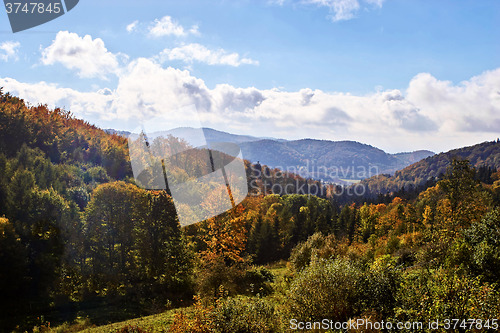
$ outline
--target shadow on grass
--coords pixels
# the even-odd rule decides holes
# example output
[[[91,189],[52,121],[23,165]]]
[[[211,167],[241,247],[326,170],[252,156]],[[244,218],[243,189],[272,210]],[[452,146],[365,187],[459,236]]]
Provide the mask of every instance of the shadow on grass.
[[[88,301],[78,302],[68,302],[58,305],[50,305],[42,301],[19,305],[3,312],[0,318],[0,332],[31,332],[34,327],[55,327],[65,323],[72,323],[84,320],[91,326],[99,326],[152,314],[166,310],[166,308],[149,309],[143,305],[125,299],[121,299],[112,301],[104,298],[96,298]],[[25,315],[18,315],[22,313]]]

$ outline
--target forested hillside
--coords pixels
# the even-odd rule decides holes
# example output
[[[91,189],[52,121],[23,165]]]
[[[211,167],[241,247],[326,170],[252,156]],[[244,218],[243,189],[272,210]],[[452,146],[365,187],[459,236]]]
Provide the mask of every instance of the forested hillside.
[[[334,141],[305,139],[301,140],[280,142],[275,140],[265,140],[241,143],[241,147],[244,157],[252,161],[259,161],[267,165],[285,170],[291,170],[304,176],[340,184],[342,179],[360,180],[382,173],[392,173],[409,165],[423,158],[433,155],[431,151],[418,151],[411,153],[403,153],[392,155],[372,146],[353,141]]]
[[[83,308],[105,304],[114,304],[125,297],[136,299],[138,306],[145,295],[189,294],[189,274],[191,265],[183,241],[171,198],[165,192],[148,192],[135,186],[130,178],[131,173],[126,140],[120,136],[108,134],[60,109],[50,110],[43,106],[30,107],[18,98],[2,93],[0,99],[0,256],[1,331],[19,326],[32,328],[41,314],[65,311],[72,317]],[[176,257],[167,262],[160,258]]]
[[[177,305],[189,303],[194,292],[193,271],[195,254],[181,231],[172,199],[165,191],[148,191],[137,187],[132,176],[128,153],[127,141],[124,137],[106,132],[72,116],[70,112],[59,109],[50,110],[45,106],[29,106],[22,100],[8,94],[0,93],[0,256],[1,330],[10,329],[19,324],[23,328],[33,327],[41,314],[66,312],[71,317],[100,308],[128,304],[116,317],[120,318],[149,311],[159,303]],[[303,193],[312,188],[319,194],[320,183],[292,175],[286,175],[262,165],[252,166],[245,161],[251,193],[255,195],[272,194],[272,188],[287,187],[288,193]],[[294,245],[316,230],[313,224],[300,236],[291,235],[278,255],[284,259]],[[259,245],[260,228],[252,245],[258,261],[270,261]],[[298,215],[297,206],[288,213]],[[61,320],[60,315],[53,315],[52,320]],[[114,320],[113,314],[105,320]]]
[[[126,139],[117,135],[109,135],[102,130],[79,119],[72,117],[69,112],[61,109],[50,110],[44,106],[29,107],[19,98],[7,94],[3,94],[0,89],[0,152],[7,157],[13,157],[23,145],[33,149],[38,149],[48,157],[52,163],[71,164],[85,164],[89,166],[100,166],[104,168],[109,176],[118,179],[122,179],[131,173],[127,157]]]
[[[482,181],[488,183],[492,183],[491,174],[495,172],[500,166],[500,139],[494,141],[481,143],[473,146],[456,149],[443,153],[428,157],[401,170],[395,172],[393,176],[385,174],[376,176],[363,180],[361,184],[366,185],[369,194],[375,195],[399,191],[403,189],[407,191],[416,191],[421,190],[434,183],[442,177],[451,163],[453,159],[467,160],[473,166],[477,169],[476,177]]]
[[[440,321],[439,329],[446,330],[445,319],[458,319],[462,331],[497,330],[500,313],[499,276],[500,254],[500,172],[498,168],[498,142],[486,143],[458,151],[471,160],[432,157],[415,165],[431,166],[434,160],[447,164],[441,176],[426,185],[426,189],[406,196],[395,193],[379,202],[369,202],[369,197],[337,197],[336,188],[277,169],[245,161],[250,194],[241,204],[219,216],[181,228],[173,200],[165,190],[148,190],[138,187],[131,175],[127,141],[120,136],[109,134],[59,109],[51,110],[43,106],[28,106],[18,98],[1,93],[0,101],[0,332],[75,332],[89,327],[176,309],[169,320],[144,329],[145,321],[115,329],[110,332],[285,332],[291,329],[292,319],[302,322],[320,321],[325,318],[341,323],[362,318],[393,323]],[[206,204],[215,204],[219,197],[206,194]],[[405,331],[433,331],[424,328]]]

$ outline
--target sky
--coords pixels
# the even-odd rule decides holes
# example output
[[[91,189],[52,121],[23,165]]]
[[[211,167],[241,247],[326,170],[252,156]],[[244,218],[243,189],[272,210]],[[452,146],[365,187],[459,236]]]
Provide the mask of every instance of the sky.
[[[205,126],[237,134],[292,139],[354,140],[374,146],[391,153],[424,149],[440,152],[495,139],[500,135],[500,0],[242,0],[182,1],[82,0],[73,10],[50,22],[22,32],[12,33],[6,12],[0,11],[0,88],[34,105],[44,104],[69,110],[77,117],[104,128],[133,131],[142,123],[157,119],[155,131],[181,126]]]

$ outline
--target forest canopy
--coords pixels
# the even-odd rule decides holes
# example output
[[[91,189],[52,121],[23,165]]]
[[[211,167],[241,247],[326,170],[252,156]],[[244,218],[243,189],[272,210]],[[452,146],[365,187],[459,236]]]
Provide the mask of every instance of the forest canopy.
[[[106,132],[60,109],[51,110],[44,106],[30,106],[18,98],[0,91],[0,323],[1,331],[49,330],[50,324],[72,325],[80,317],[96,325],[176,309],[172,321],[157,330],[177,332],[286,332],[290,319],[312,321],[324,318],[343,321],[369,317],[374,320],[417,321],[475,318],[489,324],[500,315],[499,275],[500,255],[500,201],[499,142],[489,142],[430,157],[394,174],[366,180],[370,195],[353,198],[335,196],[336,187],[245,160],[250,195],[241,204],[221,215],[181,229],[173,199],[166,190],[148,190],[138,186],[132,175],[126,138]],[[276,188],[288,187],[291,193],[277,193]]]

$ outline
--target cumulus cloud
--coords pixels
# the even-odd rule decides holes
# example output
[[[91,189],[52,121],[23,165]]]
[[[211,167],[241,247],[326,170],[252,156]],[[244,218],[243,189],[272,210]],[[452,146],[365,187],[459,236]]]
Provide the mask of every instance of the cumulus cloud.
[[[113,109],[116,117],[123,117],[127,118],[136,116],[145,117],[156,116],[162,113],[171,113],[172,121],[182,118],[173,112],[186,106],[193,105],[201,111],[212,109],[210,92],[202,80],[191,76],[188,71],[176,69],[170,67],[165,69],[158,64],[148,59],[140,58],[130,63],[124,74],[120,77],[114,100]]]
[[[20,42],[18,42],[7,41],[0,44],[0,61],[4,61],[6,62],[10,60],[11,59],[17,60],[18,58],[17,53],[20,46]]]
[[[106,118],[106,114],[102,112],[111,106],[113,97],[112,95],[107,95],[101,91],[97,92],[80,92],[73,89],[61,87],[57,85],[44,82],[40,82],[31,84],[20,82],[11,78],[0,78],[0,87],[4,87],[4,91],[9,92],[24,99],[32,105],[45,104],[52,108],[59,107],[69,110],[78,116],[87,118],[92,117]]]
[[[304,89],[300,90],[300,92],[302,95],[302,105],[305,106],[309,105],[311,101],[314,96],[314,92],[309,88]]]
[[[180,37],[185,36],[189,34],[198,35],[199,33],[199,29],[197,25],[193,25],[190,29],[186,29],[172,18],[173,17],[168,16],[164,16],[163,18],[157,19],[150,25],[149,30],[149,35],[153,37],[172,36],[170,35]]]
[[[158,57],[161,62],[164,62],[174,60],[180,60],[187,63],[199,62],[211,65],[227,65],[237,67],[243,64],[258,65],[258,61],[242,57],[237,53],[229,53],[223,49],[211,50],[204,46],[196,43],[192,43],[178,47],[163,50]]]
[[[428,73],[422,73],[412,78],[407,91],[407,99],[421,106],[423,114],[434,119],[446,129],[452,131],[475,131],[498,132],[500,128],[500,68],[485,72],[455,86],[451,81],[440,81]]]
[[[185,70],[163,67],[152,59],[139,58],[129,63],[120,74],[116,87],[85,93],[45,83],[29,84],[10,79],[0,79],[0,84],[4,89],[33,103],[47,103],[51,106],[63,106],[72,111],[78,116],[92,119],[102,126],[133,130],[140,119],[162,116],[169,121],[162,125],[164,129],[201,123],[205,126],[238,133],[294,139],[309,137],[334,140],[354,140],[364,142],[394,152],[399,150],[432,149],[439,151],[492,139],[497,137],[500,126],[500,68],[486,72],[458,84],[440,80],[427,73],[418,74],[410,81],[407,90],[384,90],[365,95],[330,92],[308,88],[290,92],[277,89],[238,88],[227,84],[221,84],[209,89],[202,79],[195,77]],[[186,113],[186,107],[194,108],[199,112],[196,120]]]
[[[59,63],[69,69],[76,70],[81,78],[92,78],[96,77],[104,79],[111,73],[117,74],[119,67],[118,55],[110,52],[106,48],[102,39],[98,38],[94,39],[89,35],[82,37],[75,33],[71,33],[67,31],[59,31],[51,45],[42,50],[42,63],[45,65],[51,65]]]
[[[130,33],[136,30],[138,26],[139,22],[140,21],[136,20],[126,26],[127,33],[128,32]]]

